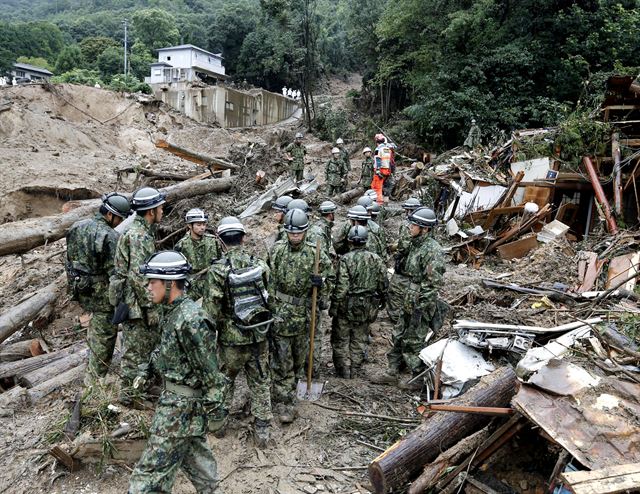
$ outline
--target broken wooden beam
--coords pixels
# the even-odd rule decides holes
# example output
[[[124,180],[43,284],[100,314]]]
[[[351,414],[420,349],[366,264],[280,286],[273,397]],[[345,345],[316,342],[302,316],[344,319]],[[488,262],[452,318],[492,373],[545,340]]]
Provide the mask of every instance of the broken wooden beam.
[[[4,341],[35,318],[43,309],[55,303],[65,287],[66,277],[62,274],[52,283],[41,289],[28,299],[17,305],[11,308],[0,316],[0,343]]]
[[[75,222],[94,215],[101,204],[100,198],[86,201],[78,201],[79,207],[58,215],[30,219],[7,223],[0,225],[0,255],[15,254],[23,253],[49,242],[53,242],[65,236],[68,230]],[[198,181],[186,181],[160,189],[166,196],[169,203],[182,199],[217,192],[226,192],[234,185],[235,179],[230,177],[221,179],[210,179]],[[129,197],[131,194],[123,194]]]
[[[612,134],[612,140],[611,144],[612,148],[612,154],[614,162],[613,175],[614,208],[615,211],[618,216],[622,215],[622,183],[621,160],[621,155],[619,133],[616,132]]]
[[[439,411],[459,413],[464,413],[485,415],[492,416],[506,416],[513,415],[514,411],[512,408],[506,407],[490,407],[468,406],[461,405],[439,404],[433,404],[429,403],[425,405],[428,411]]]
[[[443,452],[432,462],[425,466],[423,471],[420,475],[410,486],[408,490],[408,494],[421,494],[428,491],[448,469],[458,465],[467,456],[471,454],[486,442],[490,435],[489,426],[463,439],[452,447]]]
[[[543,218],[550,212],[551,208],[550,204],[547,204],[530,218],[525,221],[514,226],[487,247],[484,252],[486,254],[491,252],[501,245],[505,243],[519,235],[523,232],[530,228]]]
[[[455,413],[451,414],[435,414],[375,459],[369,466],[369,478],[377,494],[384,494],[407,483],[427,464],[434,460],[443,449],[448,449],[464,438],[487,425],[492,418],[486,416]],[[504,407],[508,406],[517,389],[517,380],[514,371],[509,367],[504,367],[483,378],[460,399],[455,403],[476,406],[491,406]]]
[[[18,383],[25,388],[32,388],[42,383],[79,365],[86,360],[89,351],[86,347],[85,349],[61,358],[47,364],[35,370],[25,373],[19,374]]]
[[[198,164],[203,166],[207,166],[211,165],[215,168],[229,169],[234,170],[240,167],[226,160],[201,154],[181,147],[170,143],[167,141],[161,139],[156,142],[156,147],[164,149],[181,158]]]
[[[587,171],[598,202],[600,205],[603,211],[609,233],[614,234],[618,233],[618,227],[614,218],[608,201],[605,194],[594,166],[589,156],[584,156],[582,162]]]
[[[562,472],[560,476],[568,488],[575,494],[613,494],[631,492],[638,492],[640,489],[640,463],[611,466],[591,471]]]
[[[139,168],[130,167],[122,169],[115,171],[118,175],[126,173],[134,173],[150,178],[158,180],[175,181],[185,181],[194,177],[190,175],[185,175],[166,172],[157,172],[149,169],[143,168]]]

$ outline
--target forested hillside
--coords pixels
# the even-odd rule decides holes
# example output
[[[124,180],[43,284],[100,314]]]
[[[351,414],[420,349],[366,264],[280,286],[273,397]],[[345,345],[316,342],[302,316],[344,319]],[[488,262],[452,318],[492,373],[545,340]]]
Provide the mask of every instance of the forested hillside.
[[[418,139],[433,147],[445,147],[459,142],[470,118],[475,116],[487,137],[515,128],[554,124],[579,107],[589,110],[602,91],[604,78],[612,72],[638,74],[640,39],[640,0],[563,0],[351,0],[95,0],[91,1],[69,0],[1,0],[0,17],[0,66],[6,68],[16,57],[52,68],[58,75],[71,72],[67,80],[109,80],[122,72],[123,18],[129,19],[131,73],[141,80],[148,72],[148,64],[155,59],[154,48],[187,42],[224,55],[228,74],[277,91],[283,85],[299,87],[316,86],[323,75],[357,71],[364,75],[364,87],[356,102],[382,122],[400,114],[411,120],[410,127]]]

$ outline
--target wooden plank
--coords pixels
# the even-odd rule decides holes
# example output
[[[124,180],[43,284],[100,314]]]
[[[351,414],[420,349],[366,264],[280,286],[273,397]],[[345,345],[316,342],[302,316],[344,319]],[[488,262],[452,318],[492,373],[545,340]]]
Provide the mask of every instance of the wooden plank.
[[[610,105],[602,109],[601,111],[620,110],[640,110],[640,105],[627,105],[624,104],[620,105]]]
[[[607,275],[607,282],[604,289],[608,289],[625,279],[639,270],[638,264],[640,264],[640,251],[638,252],[615,257],[610,262]],[[620,288],[630,291],[634,290],[636,283],[636,278],[633,278]]]
[[[507,260],[522,258],[532,250],[538,247],[538,242],[535,236],[524,238],[498,247],[497,251],[500,258]]]
[[[582,252],[581,257],[578,263],[578,273],[580,284],[577,289],[578,293],[581,293],[592,290],[597,279],[604,264],[604,261],[599,261],[596,252]]]
[[[621,139],[619,143],[623,146],[633,147],[637,147],[640,146],[640,139]]]
[[[613,494],[627,492],[637,492],[640,487],[640,463],[613,466],[591,471],[564,472],[559,475],[567,486],[568,485],[575,494]]]

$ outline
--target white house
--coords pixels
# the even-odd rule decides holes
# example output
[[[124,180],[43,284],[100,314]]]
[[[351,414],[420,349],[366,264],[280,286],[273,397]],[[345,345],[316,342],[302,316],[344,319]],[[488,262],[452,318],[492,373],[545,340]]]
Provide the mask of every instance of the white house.
[[[48,80],[54,74],[46,69],[28,64],[22,63],[14,63],[10,74],[17,79],[28,79],[32,81]]]
[[[153,84],[169,84],[175,82],[208,81],[222,80],[226,78],[222,54],[214,54],[193,45],[188,44],[158,49],[158,62],[151,64],[151,76],[144,79],[146,83]]]

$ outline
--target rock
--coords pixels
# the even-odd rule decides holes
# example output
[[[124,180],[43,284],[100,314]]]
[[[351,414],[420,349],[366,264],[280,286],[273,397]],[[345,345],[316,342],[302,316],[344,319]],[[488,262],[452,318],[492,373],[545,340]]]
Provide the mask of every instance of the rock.
[[[296,480],[300,482],[305,482],[312,483],[316,481],[316,477],[312,475],[303,473],[300,473],[296,475]]]
[[[318,490],[315,486],[311,485],[306,485],[303,489],[306,493],[311,494],[315,494]]]

